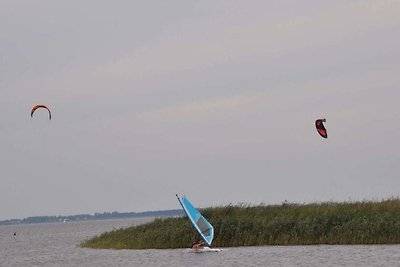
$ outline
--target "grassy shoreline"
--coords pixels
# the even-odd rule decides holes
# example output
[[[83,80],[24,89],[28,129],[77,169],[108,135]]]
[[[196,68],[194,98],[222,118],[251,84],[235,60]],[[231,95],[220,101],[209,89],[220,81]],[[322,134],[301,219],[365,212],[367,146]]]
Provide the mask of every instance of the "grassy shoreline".
[[[252,246],[267,245],[301,245],[324,244],[400,244],[400,199],[396,198],[377,202],[368,201],[349,203],[336,203],[332,202],[308,204],[287,204],[264,206],[248,206],[244,205],[207,208],[201,211],[215,228],[215,238],[212,246],[219,247]],[[185,216],[176,218],[156,219],[152,222],[142,225],[107,232],[83,242],[80,247],[110,249],[151,249],[186,248],[198,237]]]

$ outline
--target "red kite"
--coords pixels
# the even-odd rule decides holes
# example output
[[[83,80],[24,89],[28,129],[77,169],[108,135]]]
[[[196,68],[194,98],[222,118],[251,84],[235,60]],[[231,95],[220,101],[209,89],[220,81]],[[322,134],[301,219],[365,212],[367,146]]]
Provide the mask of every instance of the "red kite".
[[[328,137],[327,135],[327,131],[324,126],[323,123],[324,122],[326,122],[326,119],[319,119],[315,121],[315,125],[318,132],[323,138],[327,138]]]
[[[32,118],[34,113],[37,109],[42,108],[43,108],[47,110],[49,114],[49,120],[51,120],[51,112],[49,108],[48,108],[44,105],[37,105],[33,107],[31,111],[31,116]]]

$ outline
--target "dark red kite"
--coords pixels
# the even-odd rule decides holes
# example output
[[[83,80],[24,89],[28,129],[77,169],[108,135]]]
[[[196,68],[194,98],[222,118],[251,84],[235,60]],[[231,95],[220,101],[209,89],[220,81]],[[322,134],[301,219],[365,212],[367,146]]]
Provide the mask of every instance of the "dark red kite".
[[[47,110],[49,114],[49,120],[51,120],[51,112],[49,108],[48,108],[44,105],[37,105],[33,107],[31,111],[31,116],[32,118],[34,113],[37,109],[42,108],[43,108]]]
[[[328,137],[327,135],[327,131],[324,126],[323,123],[324,122],[326,122],[326,119],[319,119],[315,121],[315,125],[318,132],[323,138],[327,138]]]

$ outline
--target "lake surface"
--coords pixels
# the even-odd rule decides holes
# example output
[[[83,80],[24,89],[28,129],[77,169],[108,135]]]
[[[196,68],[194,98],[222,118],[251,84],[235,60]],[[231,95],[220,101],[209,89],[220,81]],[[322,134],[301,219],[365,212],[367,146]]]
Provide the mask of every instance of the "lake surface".
[[[0,226],[0,266],[258,266],[392,266],[400,266],[400,245],[330,246],[326,245],[314,246],[274,246],[226,248],[221,252],[215,253],[189,253],[188,249],[160,250],[99,250],[82,248],[78,247],[81,242],[88,238],[113,229],[144,223],[153,220],[149,218],[142,219],[106,220],[100,221],[78,222]],[[12,235],[16,231],[16,236]]]

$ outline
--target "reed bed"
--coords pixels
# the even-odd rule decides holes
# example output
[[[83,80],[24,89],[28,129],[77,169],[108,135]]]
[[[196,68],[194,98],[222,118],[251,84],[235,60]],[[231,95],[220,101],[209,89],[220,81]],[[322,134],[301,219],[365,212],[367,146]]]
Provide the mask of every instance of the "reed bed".
[[[347,203],[336,203],[332,202],[308,204],[302,204],[284,203],[280,205],[261,206],[243,205],[206,208],[200,211],[215,228],[215,238],[212,246],[219,247],[252,246],[269,245],[302,245],[325,244],[400,244],[400,199],[396,198],[377,202],[368,201]],[[191,243],[199,238],[190,224],[186,217],[157,219],[150,223],[104,233],[82,243],[81,247],[116,249],[150,249],[187,248]]]

